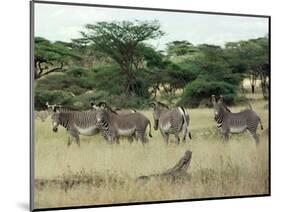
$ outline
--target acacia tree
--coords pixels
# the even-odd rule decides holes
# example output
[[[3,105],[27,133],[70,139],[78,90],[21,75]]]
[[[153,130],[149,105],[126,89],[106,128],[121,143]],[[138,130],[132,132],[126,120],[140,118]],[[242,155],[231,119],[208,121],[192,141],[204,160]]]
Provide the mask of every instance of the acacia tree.
[[[225,52],[226,54],[227,60],[234,72],[243,74],[250,79],[251,90],[254,94],[256,85],[256,80],[260,78],[262,83],[262,89],[264,83],[267,79],[268,73],[266,66],[268,63],[268,37],[261,37],[263,38],[251,39],[246,41],[232,42],[226,44]]]
[[[55,72],[63,71],[64,66],[65,66],[70,59],[80,59],[81,57],[73,51],[68,43],[58,41],[58,42],[51,43],[50,41],[44,38],[39,37],[35,37],[35,45],[34,66],[35,70],[34,71],[34,76],[35,80],[52,73]]]
[[[182,40],[184,41],[175,41],[167,43],[167,50],[166,50],[169,57],[178,56],[182,56],[187,54],[192,53],[195,51],[196,51],[193,45],[188,41]]]
[[[137,21],[132,22],[128,21],[116,22],[99,22],[95,24],[89,24],[85,26],[87,31],[81,32],[82,36],[90,41],[90,43],[94,45],[96,50],[104,53],[118,64],[123,73],[126,77],[126,82],[124,85],[124,91],[126,95],[134,95],[135,93],[137,81],[136,76],[136,70],[138,70],[139,61],[139,56],[138,52],[143,48],[143,42],[148,40],[158,38],[165,34],[160,29],[160,25],[158,21]]]

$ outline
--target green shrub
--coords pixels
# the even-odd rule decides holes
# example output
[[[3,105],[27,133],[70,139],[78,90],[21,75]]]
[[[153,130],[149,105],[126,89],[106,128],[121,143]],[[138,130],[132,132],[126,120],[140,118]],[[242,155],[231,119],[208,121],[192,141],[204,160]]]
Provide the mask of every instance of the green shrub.
[[[93,82],[98,90],[102,90],[107,92],[111,94],[112,95],[118,95],[123,92],[124,89],[125,79],[123,72],[122,74],[119,67],[115,65],[105,65],[101,66],[97,66],[91,70],[95,73],[95,78],[93,78]]]
[[[46,102],[48,102],[50,104],[60,104],[67,107],[71,107],[73,106],[74,98],[72,94],[68,92],[62,91],[57,91],[39,90],[35,90],[35,109],[38,110],[42,110],[46,109]]]
[[[95,74],[90,70],[77,67],[79,68],[74,68],[69,70],[64,73],[48,75],[42,79],[38,80],[36,85],[36,89],[43,90],[47,90],[52,91],[61,90],[65,91],[70,92],[76,95],[80,95],[88,91],[88,90],[92,90],[95,86]]]
[[[35,89],[40,90],[53,91],[62,90],[70,92],[76,95],[78,95],[85,92],[87,90],[79,86],[78,88],[79,82],[78,84],[79,78],[71,76],[69,76],[65,74],[53,74],[55,75],[46,76],[45,78],[38,81],[36,86]]]
[[[91,75],[91,71],[87,69],[80,67],[76,67],[71,69],[67,71],[66,70],[66,75],[73,77],[85,77]]]
[[[234,99],[236,96],[236,87],[226,82],[218,81],[208,81],[204,79],[196,79],[187,85],[184,89],[184,91],[181,99],[178,104],[190,107],[198,107],[200,103],[203,99],[211,98],[211,94],[218,95],[223,95],[224,99],[227,104],[232,104],[234,103]]]

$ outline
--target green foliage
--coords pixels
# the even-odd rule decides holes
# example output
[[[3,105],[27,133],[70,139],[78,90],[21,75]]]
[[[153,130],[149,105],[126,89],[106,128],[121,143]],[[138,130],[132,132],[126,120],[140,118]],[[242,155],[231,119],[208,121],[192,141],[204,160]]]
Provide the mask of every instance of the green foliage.
[[[192,44],[190,42],[186,41],[174,41],[167,44],[167,53],[169,57],[174,56],[182,56],[187,54],[192,53],[196,50]]]
[[[195,73],[196,79],[185,86],[182,98],[179,103],[187,106],[194,107],[198,107],[201,101],[210,98],[211,94],[220,95],[224,95],[225,101],[228,103],[232,104],[236,95],[236,91],[241,81],[241,75],[233,72],[224,56],[224,53],[222,48],[218,46],[208,45],[204,44],[199,46],[200,54],[189,64],[195,64],[196,69],[193,69],[196,71],[197,75]]]
[[[139,86],[135,71],[138,69],[140,64],[143,60],[143,54],[141,53],[144,49],[144,45],[141,43],[144,41],[157,38],[164,34],[160,29],[160,24],[156,21],[139,21],[138,20],[131,22],[132,21],[110,22],[98,22],[94,25],[90,24],[86,25],[87,32],[82,32],[83,38],[87,39],[95,48],[97,50],[105,54],[118,64],[120,69],[125,77],[124,85],[122,91],[128,95],[134,95],[137,93],[135,89]]]
[[[184,89],[183,95],[181,100],[180,100],[179,104],[182,105],[190,107],[198,107],[201,101],[205,99],[210,99],[212,94],[217,95],[223,95],[226,103],[231,104],[234,102],[234,99],[236,95],[236,87],[226,82],[220,81],[209,81],[205,79],[197,79],[188,84]]]
[[[167,44],[166,52],[159,51],[145,42],[152,39],[160,38],[164,34],[158,21],[114,21],[112,22],[100,22],[93,24],[88,24],[82,34],[82,38],[74,39],[69,43],[60,41],[52,42],[40,37],[35,38],[35,70],[36,88],[36,108],[43,108],[46,102],[61,104],[83,110],[90,109],[90,101],[105,101],[117,107],[124,108],[146,108],[149,101],[154,98],[173,104],[176,102],[185,106],[196,107],[201,104],[208,102],[212,94],[223,95],[227,103],[231,104],[243,101],[243,97],[237,96],[238,90],[243,79],[251,75],[264,77],[262,83],[265,91],[266,81],[269,75],[268,50],[268,38],[266,37],[243,41],[226,43],[225,47],[205,44],[199,45],[194,45],[187,41],[173,41]]]
[[[95,84],[95,87],[99,90],[105,91],[111,94],[112,95],[118,95],[122,93],[123,93],[125,81],[125,77],[122,73],[119,67],[115,65],[101,65],[103,66],[98,66],[93,68],[92,70],[95,74],[95,78],[92,79]]]
[[[67,71],[66,70],[66,75],[73,77],[89,77],[91,73],[90,72],[90,71],[84,68],[80,67],[76,67],[71,69]]]
[[[60,104],[64,106],[69,107],[73,106],[73,96],[68,92],[60,90],[58,91],[54,91],[42,90],[36,89],[35,92],[35,109],[38,110],[42,110],[46,109],[46,102],[48,102],[50,104]]]
[[[64,73],[50,75],[43,78],[39,80],[37,84],[36,89],[53,91],[62,90],[70,93],[73,95],[80,95],[88,91],[89,90],[93,90],[95,87],[95,83],[96,81],[94,72],[90,70],[78,67],[68,70]]]
[[[40,37],[36,37],[35,40],[35,53],[34,58],[35,56],[34,65],[35,70],[34,72],[35,76],[33,78],[38,79],[49,74],[54,72],[63,71],[63,69],[64,65],[68,64],[70,60],[77,60],[81,59],[80,55],[76,52],[71,49],[70,50],[69,44],[64,42],[58,41],[53,43],[45,39]]]
[[[65,61],[70,58],[80,59],[81,57],[73,52],[72,50],[67,47],[67,43],[62,42],[58,41],[53,43],[46,39],[41,37],[36,37],[35,40],[35,58],[43,58],[47,61]]]
[[[263,37],[261,38],[253,39],[245,41],[233,42],[226,43],[225,52],[226,58],[229,64],[232,68],[234,72],[241,73],[246,73],[255,74],[255,72],[259,72],[259,71],[264,64],[268,64],[269,49],[268,45],[269,45],[268,39],[267,37]]]

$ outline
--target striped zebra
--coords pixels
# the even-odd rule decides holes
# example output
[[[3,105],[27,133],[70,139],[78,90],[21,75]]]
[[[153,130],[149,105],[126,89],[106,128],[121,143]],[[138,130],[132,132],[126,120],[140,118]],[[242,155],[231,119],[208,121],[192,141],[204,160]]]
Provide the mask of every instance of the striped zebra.
[[[93,103],[95,102],[91,102],[91,105],[93,110],[97,110],[102,108],[107,110],[111,112],[119,115],[120,116],[132,114],[138,112],[134,109],[122,109],[118,108],[112,109],[113,108],[106,103],[107,102],[102,101],[100,102],[98,102],[98,104]],[[133,136],[120,136],[122,137],[126,137],[131,144],[135,138],[136,141],[137,140],[138,140],[135,134],[131,135]],[[108,140],[106,133],[102,133],[104,138],[107,140]],[[117,143],[119,142],[118,140]]]
[[[233,113],[224,105],[223,98],[222,94],[217,102],[216,99],[215,95],[212,95],[212,101],[214,109],[214,118],[217,124],[217,128],[221,131],[225,142],[229,139],[229,134],[232,133],[241,133],[247,130],[251,135],[257,144],[259,143],[259,137],[256,133],[257,129],[259,123],[261,127],[261,131],[263,128],[260,117],[256,114],[257,113],[251,109],[253,108],[243,110],[243,111],[237,113]]]
[[[169,108],[168,106],[160,102],[153,102],[149,104],[153,107],[154,127],[155,130],[159,129],[163,137],[165,143],[168,144],[169,136],[171,133],[175,136],[177,144],[181,143],[180,142],[180,139],[178,134],[182,131],[183,131],[183,137],[182,141],[186,143],[186,135],[188,134],[190,139],[191,139],[191,135],[188,131],[189,121],[189,116],[186,112],[183,107],[178,107],[170,109]]]
[[[76,109],[63,106],[60,104],[54,104],[50,105],[47,101],[46,104],[48,111],[52,112],[53,114],[53,112],[58,113],[60,112],[79,111],[77,110]]]
[[[96,104],[93,102],[91,102],[92,109],[95,110],[102,108],[105,108],[119,115],[126,115],[138,112],[134,109],[125,109],[117,108],[113,109],[111,106],[109,107],[106,102],[103,101]]]
[[[97,125],[102,134],[107,141],[111,143],[119,143],[119,137],[127,137],[131,143],[134,137],[136,140],[140,139],[143,144],[149,141],[146,136],[146,129],[149,125],[149,136],[152,137],[151,132],[151,125],[149,119],[142,114],[138,112],[131,113],[124,115],[120,115],[114,111],[108,106],[105,103],[104,107],[95,108],[97,113],[96,115]]]
[[[54,132],[58,132],[58,126],[60,125],[64,127],[69,132],[68,147],[71,143],[73,138],[74,138],[79,147],[80,145],[80,139],[79,135],[83,135],[88,136],[96,135],[99,131],[98,127],[96,125],[96,112],[94,111],[87,111],[83,112],[77,111],[72,111],[68,110],[68,111],[57,112],[53,113],[52,118],[51,116],[52,122],[52,128]]]

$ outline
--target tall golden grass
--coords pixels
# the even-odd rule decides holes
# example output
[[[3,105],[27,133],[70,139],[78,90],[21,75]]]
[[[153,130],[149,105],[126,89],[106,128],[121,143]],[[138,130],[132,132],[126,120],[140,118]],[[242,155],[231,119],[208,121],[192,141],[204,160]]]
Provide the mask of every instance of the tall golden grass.
[[[108,145],[100,135],[89,137],[81,136],[81,145],[80,149],[74,141],[70,147],[66,145],[68,134],[64,128],[59,128],[59,133],[53,133],[51,129],[51,121],[49,117],[45,122],[35,120],[35,177],[36,181],[35,192],[35,208],[58,207],[120,203],[153,201],[187,199],[230,196],[268,194],[269,190],[268,185],[268,125],[268,110],[263,106],[267,103],[262,100],[261,94],[251,95],[251,102],[253,109],[260,115],[264,128],[263,132],[258,127],[261,143],[257,146],[248,133],[231,136],[228,143],[223,143],[214,122],[212,109],[188,109],[190,116],[190,130],[193,139],[185,144],[176,145],[171,135],[172,144],[165,145],[159,131],[153,131],[153,138],[144,146],[139,142],[129,144],[127,140],[122,140],[120,145]],[[188,148],[194,153],[188,171],[192,176],[191,180],[182,184],[178,184],[154,180],[150,181],[146,184],[139,184],[135,180],[138,176],[159,173],[173,166]],[[152,111],[148,110],[142,112],[153,122]],[[232,112],[239,111],[246,106],[231,107]]]

